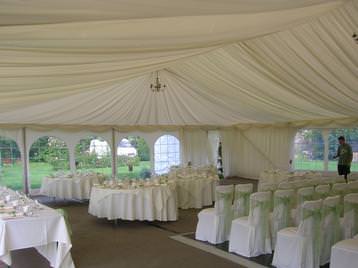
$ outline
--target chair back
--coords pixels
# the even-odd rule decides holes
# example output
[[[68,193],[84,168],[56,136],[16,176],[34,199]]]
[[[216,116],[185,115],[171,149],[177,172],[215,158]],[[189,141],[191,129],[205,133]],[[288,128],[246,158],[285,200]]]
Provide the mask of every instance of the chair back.
[[[321,212],[322,200],[317,200],[313,201],[305,201],[302,205],[302,210],[303,214],[298,229],[298,234],[306,242],[303,248],[304,252],[302,254],[304,257],[302,261],[302,267],[319,267],[320,259],[321,244],[320,240],[321,236],[321,220],[322,214]]]
[[[295,190],[277,190],[274,194],[274,206],[273,210],[271,231],[272,237],[272,248],[274,248],[276,243],[277,232],[280,230],[293,225],[291,214],[291,210],[294,204]]]
[[[276,183],[265,182],[263,183],[259,183],[258,187],[258,191],[260,192],[264,192],[268,191],[272,192],[276,190],[278,186]]]
[[[278,189],[283,190],[294,189],[295,187],[294,183],[293,182],[289,182],[285,181],[280,183],[279,182]]]
[[[331,192],[332,195],[339,195],[343,196],[348,193],[348,184],[346,183],[336,183],[334,184],[333,184]]]
[[[328,197],[323,201],[322,208],[322,213],[321,236],[320,241],[321,245],[320,258],[320,265],[324,265],[330,261],[331,251],[331,247],[339,241],[341,240],[341,228],[340,223],[341,205],[340,196],[331,196],[333,197]]]
[[[316,199],[324,199],[330,195],[330,193],[331,189],[329,184],[321,184],[323,185],[319,185],[315,187],[315,191]]]
[[[250,195],[250,204],[249,217],[249,221],[251,225],[258,225],[258,224],[268,222],[269,213],[270,209],[272,195],[271,192],[257,192]]]
[[[249,224],[252,229],[254,234],[252,237],[252,243],[258,248],[265,248],[268,252],[272,252],[271,244],[270,221],[269,222],[270,216],[270,212],[272,193],[270,192],[257,192],[250,195],[250,203]]]
[[[234,219],[240,217],[247,216],[249,215],[250,199],[250,195],[253,191],[253,184],[237,184],[235,187],[234,199],[233,208],[233,217]]]
[[[343,221],[344,233],[344,239],[348,239],[352,238],[356,235],[358,234],[358,193],[350,193],[352,194],[347,194],[344,198],[344,217]]]
[[[314,200],[315,196],[315,194],[314,187],[310,186],[312,187],[306,187],[298,189],[297,194],[297,198],[296,205],[297,203],[296,216],[296,224],[299,224],[302,219],[302,206],[305,201],[310,201]]]
[[[348,191],[351,193],[358,193],[358,181],[352,181],[348,183]]]
[[[215,213],[218,215],[224,215],[231,214],[232,201],[233,201],[234,186],[232,185],[219,185],[221,186],[216,186],[216,190],[215,191],[216,195],[215,208]]]

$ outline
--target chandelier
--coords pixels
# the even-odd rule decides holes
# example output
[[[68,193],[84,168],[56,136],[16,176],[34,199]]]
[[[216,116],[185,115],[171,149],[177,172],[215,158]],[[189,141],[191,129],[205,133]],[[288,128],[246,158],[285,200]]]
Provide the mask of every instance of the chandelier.
[[[353,33],[352,37],[354,41],[358,44],[358,35],[355,33]]]
[[[157,70],[156,75],[155,83],[151,84],[150,83],[150,88],[152,91],[153,92],[160,92],[165,90],[163,89],[167,87],[167,85],[165,84],[163,84],[160,82],[159,73]]]

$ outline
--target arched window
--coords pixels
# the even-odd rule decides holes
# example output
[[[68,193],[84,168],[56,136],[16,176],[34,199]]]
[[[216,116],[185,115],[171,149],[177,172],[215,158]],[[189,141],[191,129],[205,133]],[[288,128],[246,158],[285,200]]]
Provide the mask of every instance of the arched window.
[[[14,140],[4,137],[0,136],[0,183],[2,186],[6,186],[10,188],[15,190],[19,190],[23,188],[23,167],[21,161],[21,154],[18,147],[16,142]]]
[[[324,142],[321,130],[317,129],[305,129],[298,131],[295,137],[294,146],[294,162],[293,162],[295,170],[324,170]]]
[[[117,147],[117,168],[118,170],[117,175],[119,179],[126,178],[146,178],[150,177],[151,173],[150,158],[150,150],[148,145],[145,140],[141,137],[137,136],[128,136],[120,141]]]
[[[351,145],[353,153],[353,160],[351,166],[351,171],[358,171],[358,128],[341,128],[339,129],[332,129],[329,134],[328,139],[329,145],[328,160],[329,158],[328,169],[330,171],[336,171],[337,169],[337,159],[332,158],[336,155],[338,146],[338,137],[340,136],[344,136],[345,138],[347,143]]]
[[[35,189],[40,188],[43,177],[47,176],[55,172],[60,171],[68,172],[70,167],[69,164],[69,154],[68,149],[64,141],[54,137],[45,136],[40,138],[33,143],[31,147],[29,152],[30,174],[31,189]]]
[[[102,173],[107,175],[111,175],[111,149],[107,141],[100,137],[95,136],[91,136],[80,140],[80,142],[76,145],[75,150],[76,170],[81,171],[92,171]]]
[[[159,174],[168,173],[171,166],[175,166],[180,164],[180,143],[178,139],[174,136],[170,135],[164,135],[159,137],[155,143],[154,146],[155,173]]]

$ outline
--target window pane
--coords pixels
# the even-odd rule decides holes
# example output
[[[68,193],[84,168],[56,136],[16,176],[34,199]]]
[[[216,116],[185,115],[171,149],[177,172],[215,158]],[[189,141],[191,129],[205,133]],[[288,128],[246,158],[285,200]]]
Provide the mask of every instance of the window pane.
[[[324,143],[322,135],[321,130],[313,129],[305,129],[299,131],[296,135],[294,143],[294,153],[295,151],[294,160],[294,168],[297,170],[324,170]]]
[[[179,140],[175,137],[171,135],[163,135],[156,141],[154,146],[155,166],[155,171],[157,174],[161,174],[169,172],[170,167],[174,165],[180,165],[180,160],[179,156],[180,152],[180,147]]]

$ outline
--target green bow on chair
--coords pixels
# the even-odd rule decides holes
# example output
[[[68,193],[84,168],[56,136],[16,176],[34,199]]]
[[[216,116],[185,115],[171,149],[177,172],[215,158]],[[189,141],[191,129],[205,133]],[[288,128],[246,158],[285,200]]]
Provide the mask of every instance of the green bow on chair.
[[[262,211],[263,212],[259,221],[260,222],[258,222],[261,229],[261,230],[265,230],[264,237],[266,238],[270,235],[269,226],[269,213],[271,205],[271,204],[270,200],[263,200],[265,201],[257,200],[253,200],[252,205],[253,205],[252,213],[255,208],[260,207],[260,208]]]
[[[307,209],[303,209],[303,219],[305,220],[311,217],[313,218],[313,234],[312,239],[314,254],[314,263],[313,267],[319,267],[319,259],[321,247],[321,238],[320,234],[321,226],[322,213],[320,208],[319,208],[311,210]]]
[[[322,213],[322,218],[323,218],[332,213],[334,216],[335,221],[334,232],[334,241],[337,242],[340,240],[341,240],[341,233],[340,220],[340,216],[342,212],[342,206],[340,205],[336,206],[323,206]]]
[[[292,196],[275,196],[274,199],[274,207],[282,205],[287,208],[283,211],[285,211],[285,215],[283,215],[283,219],[285,220],[284,226],[290,226],[291,224],[291,209],[293,205],[293,201]]]
[[[347,212],[353,211],[354,217],[354,224],[353,228],[352,233],[353,236],[357,234],[358,234],[358,203],[346,202],[344,204],[344,213],[349,213]]]
[[[244,211],[244,215],[242,216],[248,216],[249,214],[249,205],[251,192],[236,191],[235,194],[237,198],[235,199],[239,200],[239,199],[243,200]]]

